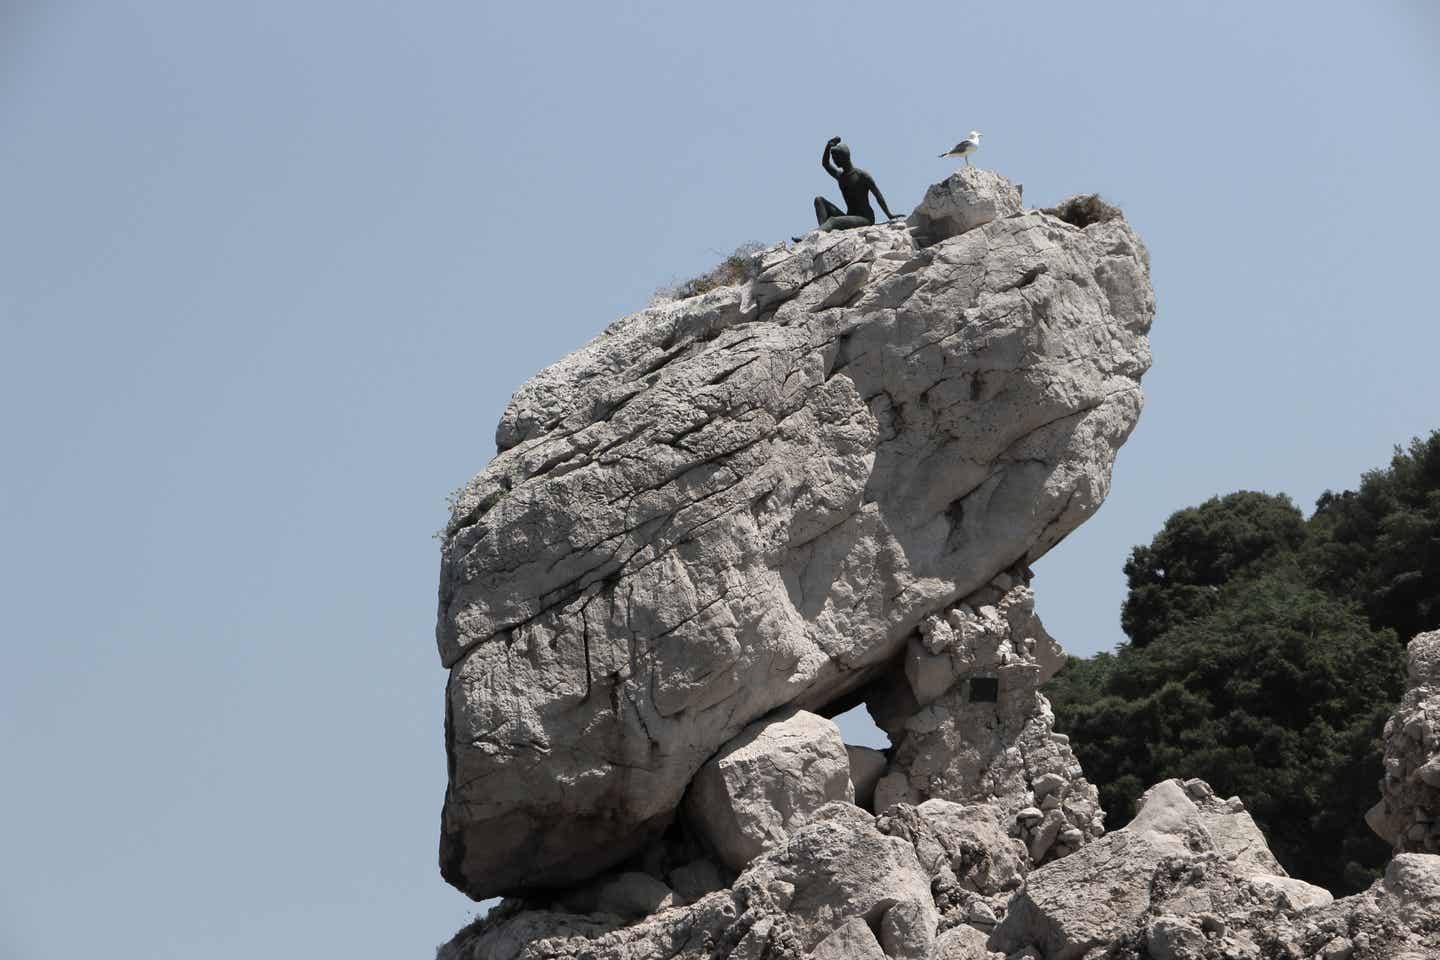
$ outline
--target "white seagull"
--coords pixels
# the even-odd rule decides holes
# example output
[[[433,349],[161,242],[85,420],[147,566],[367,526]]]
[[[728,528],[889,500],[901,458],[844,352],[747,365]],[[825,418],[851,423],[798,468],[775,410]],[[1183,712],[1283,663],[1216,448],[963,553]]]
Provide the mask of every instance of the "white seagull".
[[[978,150],[982,133],[972,130],[967,138],[958,143],[948,151],[938,156],[942,158],[949,157],[964,157],[967,165],[971,164],[968,156]]]

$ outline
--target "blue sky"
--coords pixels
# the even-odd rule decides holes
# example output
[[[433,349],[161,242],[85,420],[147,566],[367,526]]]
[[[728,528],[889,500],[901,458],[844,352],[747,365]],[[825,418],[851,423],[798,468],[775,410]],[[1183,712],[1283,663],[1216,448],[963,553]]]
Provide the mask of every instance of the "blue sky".
[[[974,127],[986,134],[978,162],[1023,183],[1034,205],[1096,190],[1122,205],[1151,248],[1159,307],[1145,416],[1120,457],[1108,505],[1037,567],[1040,609],[1053,633],[1079,654],[1116,643],[1124,556],[1176,509],[1237,488],[1289,493],[1303,507],[1387,460],[1392,446],[1440,426],[1435,304],[1440,19],[1430,3],[750,3],[252,2],[0,1],[0,338],[0,593],[7,619],[0,663],[0,958],[338,956],[353,960],[427,955],[476,909],[438,878],[434,853],[444,775],[440,670],[431,633],[445,495],[488,462],[499,411],[519,383],[670,283],[703,271],[744,240],[775,241],[810,226],[810,197],[830,186],[817,160],[827,137],[842,134],[899,210],[952,168],[934,156]]]

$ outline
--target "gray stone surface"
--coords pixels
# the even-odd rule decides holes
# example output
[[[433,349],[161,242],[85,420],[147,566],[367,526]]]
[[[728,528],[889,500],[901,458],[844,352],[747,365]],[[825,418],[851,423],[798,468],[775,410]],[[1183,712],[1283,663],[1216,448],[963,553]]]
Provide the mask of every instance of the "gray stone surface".
[[[1260,946],[1264,957],[1330,957],[1336,960],[1429,960],[1440,955],[1440,855],[1401,853],[1392,858],[1384,876],[1363,893],[1297,911],[1283,910],[1267,917],[1257,911],[1243,935]]]
[[[1432,855],[1400,854],[1393,858],[1387,869],[1382,882],[1386,893],[1401,903],[1406,918],[1417,923],[1435,917],[1440,917],[1440,857]]]
[[[1018,214],[1022,211],[1021,191],[1001,175],[973,166],[962,167],[945,180],[929,186],[922,202],[906,221],[923,244],[936,243],[959,235],[995,220]]]
[[[854,800],[848,753],[835,723],[806,711],[791,711],[754,723],[726,745],[698,771],[685,797],[684,814],[691,828],[728,868],[739,871],[767,848],[775,846],[828,802]]]
[[[1086,780],[1066,737],[1053,732],[1053,715],[1038,686],[1058,669],[1064,655],[1034,612],[1034,592],[1005,574],[941,614],[926,617],[908,644],[903,663],[875,682],[868,703],[872,714],[896,745],[888,771],[877,787],[875,808],[878,813],[897,803],[915,804],[933,798],[988,805],[1024,844],[1036,864],[1071,852],[1105,831],[1097,789]]]
[[[1073,960],[1092,948],[1109,944],[1132,930],[1150,907],[1149,882],[1162,859],[1175,851],[1172,846],[1152,833],[1138,833],[1123,829],[1110,833],[1073,854],[1034,871],[1010,903],[1009,909],[991,939],[990,944],[1007,953],[1035,945],[1047,959]]]
[[[885,955],[873,932],[863,918],[856,917],[843,924],[826,937],[809,956],[811,960],[884,960]]]
[[[1072,375],[1047,372],[1053,346],[1025,347],[999,395],[979,390],[967,415],[935,409],[946,378],[918,368],[973,371],[962,352],[927,353],[979,321],[1006,342],[1007,316],[991,301],[1057,278],[1048,267],[1008,289],[985,276],[949,331],[932,315],[976,265],[1001,269],[1040,232],[1073,257],[1080,231],[1098,259],[1089,282],[1148,305],[1137,245],[1109,204],[1082,196],[1045,213],[996,218],[922,252],[893,225],[767,253],[755,283],[667,306],[673,330],[634,317],[522,388],[501,426],[501,458],[461,494],[446,550],[440,640],[452,672],[448,724],[453,767],[443,847],[448,875],[466,889],[524,889],[440,948],[437,960],[1095,960],[1418,960],[1440,956],[1440,855],[1402,851],[1369,891],[1344,899],[1284,873],[1240,798],[1219,799],[1203,780],[1167,780],[1147,790],[1130,825],[1105,836],[1097,801],[1037,689],[1064,656],[1036,619],[1024,567],[1069,522],[1039,478],[946,508],[960,438],[998,475],[1025,471],[1015,453],[986,446],[991,430],[1013,437],[1011,389],[1033,400]],[[1370,819],[1399,844],[1432,845],[1431,795],[1440,783],[1440,634],[1411,644],[1411,689],[1388,728],[1385,797]],[[1122,421],[1084,427],[1105,400],[1074,415],[1072,435],[1038,444],[1045,469],[1073,480],[1096,503]],[[1107,381],[1132,400],[1143,337],[1135,324],[1121,336],[1112,318],[1095,327],[1110,337],[1066,364],[1110,369]],[[896,743],[888,757],[843,746],[833,725],[804,709],[838,709],[862,699]],[[704,856],[719,818],[756,825],[738,876]],[[1052,312],[1088,302],[1051,285],[1046,308],[1028,304],[1026,337],[1075,336]],[[987,516],[1037,524],[1007,560]],[[593,498],[608,485],[628,498],[625,530]],[[662,834],[691,780],[691,798],[717,791]],[[848,801],[859,782],[874,786],[878,818]],[[757,398],[750,406],[723,387],[733,378]],[[764,446],[765,456],[750,461],[735,443]],[[1025,448],[1046,425],[1019,428]],[[696,407],[704,416],[664,440]],[[770,418],[756,438],[746,418]],[[475,879],[489,862],[500,879]],[[965,349],[986,353],[983,335]]]
[[[1283,877],[1288,875],[1269,849],[1263,834],[1249,813],[1243,810],[1233,811],[1204,804],[1200,809],[1200,819],[1219,851],[1226,855],[1238,873],[1261,874]]]
[[[664,883],[644,873],[624,872],[600,878],[569,895],[564,902],[566,908],[578,913],[608,914],[628,919],[643,917],[674,906],[679,903],[673,891]]]
[[[852,783],[854,788],[855,803],[865,809],[874,812],[874,797],[876,786],[880,778],[884,773],[887,763],[884,753],[872,748],[847,744],[846,749],[849,759]]]
[[[1302,912],[1317,907],[1329,906],[1334,900],[1333,894],[1323,888],[1299,879],[1262,874],[1250,877],[1249,884],[1258,890],[1264,899],[1272,899],[1280,909],[1292,912]]]
[[[991,939],[990,946],[1009,952],[1032,946],[1047,960],[1074,960],[1089,951],[1129,940],[1146,943],[1151,955],[1183,960],[1208,956],[1195,950],[1206,941],[1205,928],[1218,938],[1224,925],[1213,918],[1217,910],[1240,921],[1260,924],[1277,911],[1297,913],[1330,903],[1331,896],[1321,888],[1280,875],[1253,874],[1254,863],[1274,862],[1261,836],[1233,826],[1231,820],[1249,815],[1233,811],[1202,782],[1173,779],[1156,784],[1142,795],[1136,815],[1123,829],[1112,832],[1072,854],[1031,872]],[[1222,840],[1217,841],[1206,823],[1220,823]]]
[[[708,894],[725,888],[727,884],[725,877],[721,870],[714,862],[704,858],[691,861],[671,870],[667,878],[676,895],[685,902],[693,902]]]
[[[446,878],[475,898],[575,884],[634,855],[668,825],[695,770],[745,726],[784,705],[819,710],[871,681],[903,652],[915,629],[1015,565],[1034,561],[1096,510],[1107,492],[1113,458],[1138,418],[1153,307],[1146,252],[1122,218],[1080,225],[1033,210],[990,222],[922,250],[900,224],[823,234],[764,252],[755,280],[628,316],[518,389],[497,430],[498,456],[458,493],[443,543],[437,635],[442,661],[452,670],[446,699],[450,778],[442,820],[441,865]]]
[[[682,909],[662,895],[642,920],[595,912],[585,918],[544,909],[502,909],[494,919],[469,927],[440,951],[440,960],[697,960],[719,956],[765,960],[841,955],[952,958],[1030,957],[1034,960],[1074,960],[1093,950],[1121,960],[1145,957],[1178,960],[1309,958],[1364,960],[1434,957],[1440,949],[1440,857],[1408,853],[1396,857],[1385,877],[1366,893],[1337,902],[1325,890],[1283,874],[1238,798],[1221,799],[1201,780],[1168,780],[1146,790],[1132,824],[1025,875],[1028,859],[1019,841],[999,828],[1004,815],[992,805],[932,799],[916,807],[901,803],[877,819],[845,801],[815,809],[810,822],[757,858],[734,884]],[[1041,823],[1055,811],[1022,810],[1014,822]],[[1048,802],[1064,785],[1046,779],[1038,791]],[[626,873],[625,884],[665,889]]]
[[[1204,782],[1171,780],[1158,784],[1146,793],[1133,822],[1069,856],[1031,872],[987,944],[1015,956],[1026,951],[1040,960],[1075,960],[1092,950],[1117,960],[1148,957],[1175,960],[1260,960],[1326,958],[1334,960],[1386,960],[1440,956],[1440,856],[1408,853],[1395,856],[1382,879],[1364,893],[1338,900],[1322,888],[1282,874],[1246,872],[1274,860],[1240,804],[1218,799]]]
[[[1381,799],[1365,817],[1372,830],[1399,852],[1440,852],[1440,743],[1440,631],[1418,634],[1407,646],[1407,688],[1393,716],[1384,727],[1384,776],[1380,783]]]
[[[945,932],[937,938],[935,956],[937,960],[991,960],[991,958],[1001,958],[1005,955],[991,951],[986,947],[987,935],[967,925],[960,925]]]
[[[642,921],[621,926],[614,917],[583,917],[551,910],[505,905],[460,932],[437,952],[438,960],[709,960],[715,957],[752,957],[756,960],[799,960],[821,949],[827,938],[858,919],[869,927],[884,956],[896,960],[933,960],[938,915],[930,893],[930,883],[907,841],[878,832],[871,817],[850,804],[835,803],[822,810],[820,819],[801,828],[749,866],[729,889],[706,896],[691,906],[663,910]]]
[[[1166,843],[1180,852],[1188,846],[1194,846],[1201,836],[1209,839],[1197,806],[1191,799],[1179,780],[1171,779],[1157,784],[1144,793],[1138,801],[1136,814],[1125,829],[1129,832],[1146,836],[1158,842]]]
[[[1198,922],[1170,915],[1160,915],[1148,924],[1146,930],[1146,944],[1151,960],[1204,960],[1206,949],[1206,938]]]
[[[940,799],[931,799],[917,806],[897,805],[877,818],[877,826],[884,833],[902,838],[911,844],[922,867],[931,879],[932,888],[942,885],[985,895],[1008,893],[1019,887],[1029,867],[1025,854],[998,824],[999,810],[984,804],[964,805]]]

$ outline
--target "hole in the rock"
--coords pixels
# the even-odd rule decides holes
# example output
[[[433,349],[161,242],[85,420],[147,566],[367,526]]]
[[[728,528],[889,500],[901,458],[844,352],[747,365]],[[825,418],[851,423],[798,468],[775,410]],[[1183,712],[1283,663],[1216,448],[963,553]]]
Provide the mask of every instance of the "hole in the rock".
[[[997,702],[999,689],[998,678],[989,678],[978,677],[970,679],[969,692],[969,702]]]
[[[863,746],[881,750],[887,750],[891,745],[888,737],[874,722],[864,704],[860,703],[841,714],[832,718],[840,730],[845,743],[855,746]]]

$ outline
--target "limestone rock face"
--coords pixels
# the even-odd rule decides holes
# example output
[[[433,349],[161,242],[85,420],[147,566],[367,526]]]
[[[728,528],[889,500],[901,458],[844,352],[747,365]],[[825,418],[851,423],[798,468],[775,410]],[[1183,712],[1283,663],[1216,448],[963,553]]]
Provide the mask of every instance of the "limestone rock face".
[[[1440,954],[1440,855],[1401,854],[1367,892],[1340,900],[1301,880],[1253,871],[1262,837],[1248,836],[1226,817],[1248,822],[1235,800],[1219,800],[1202,780],[1170,780],[1148,790],[1132,823],[1025,875],[1026,853],[994,826],[987,807],[933,799],[915,808],[901,803],[877,819],[846,802],[831,803],[751,863],[731,885],[682,907],[664,896],[644,918],[605,912],[578,914],[548,901],[508,902],[442,946],[436,960],[821,960],[844,957],[944,960],[1078,960],[1091,955],[1126,960],[1275,960],[1281,958],[1344,960],[1419,960]],[[624,874],[595,887],[621,910],[664,892],[661,886]]]
[[[1022,211],[1021,191],[1001,175],[967,164],[945,180],[929,187],[923,200],[907,221],[923,243],[938,242],[999,219],[1018,214]]]
[[[943,877],[947,883],[986,895],[1012,891],[1020,886],[1029,865],[1021,848],[1014,844],[996,824],[992,811],[983,805],[967,806],[934,798],[916,807],[898,804],[877,819],[877,826],[883,832],[904,838],[912,844],[923,867],[932,880]]]
[[[828,802],[854,802],[848,753],[835,723],[805,711],[793,711],[777,719],[767,718],[748,727],[699,769],[686,796],[684,814],[694,830],[728,867],[739,872],[765,849],[776,845]]]
[[[1246,937],[1261,948],[1251,956],[1320,957],[1324,960],[1427,960],[1440,955],[1440,855],[1404,853],[1394,856],[1383,877],[1364,892],[1298,912],[1282,911],[1267,921],[1257,917]]]
[[[1093,949],[1103,950],[1124,943],[1147,943],[1148,956],[1181,959],[1220,956],[1259,957],[1257,938],[1269,936],[1277,916],[1300,915],[1333,902],[1329,892],[1300,880],[1256,871],[1256,863],[1274,862],[1259,832],[1249,835],[1243,824],[1254,822],[1232,803],[1216,799],[1204,781],[1167,780],[1143,794],[1135,817],[1127,826],[1031,873],[989,941],[990,947],[1010,953],[1028,948],[1045,960],[1075,960]],[[1224,839],[1217,841],[1213,825]]]
[[[882,813],[893,802],[916,804],[931,798],[985,804],[1001,824],[1024,843],[1034,864],[1069,854],[1105,831],[1097,789],[1086,780],[1065,736],[1053,731],[1053,713],[1038,687],[1063,665],[1064,653],[1035,615],[1033,591],[1004,575],[942,614],[926,617],[909,643],[902,663],[878,682],[868,702],[872,714],[896,745],[893,760],[876,789],[875,810]]]
[[[1150,906],[1150,879],[1159,865],[1167,856],[1183,856],[1194,846],[1202,846],[1203,831],[1198,812],[1183,791],[1167,789],[1162,784],[1140,807],[1131,824],[1032,874],[990,941],[1006,953],[1027,946],[1036,946],[1044,957],[1072,960],[1094,947],[1114,942],[1138,922]]]
[[[867,747],[846,745],[849,761],[851,778],[856,804],[869,811],[874,812],[874,797],[876,785],[886,769],[887,761],[884,752]]]
[[[631,919],[646,916],[676,904],[674,893],[662,882],[646,874],[637,872],[626,872],[600,879],[595,883],[581,888],[566,898],[565,908],[578,913],[599,913]]]
[[[1064,657],[1035,614],[1027,566],[1092,512],[1105,494],[1114,453],[1136,421],[1152,304],[1144,252],[1117,210],[1096,197],[1076,197],[1048,211],[1022,211],[1018,191],[993,174],[965,169],[930,192],[907,230],[895,224],[809,238],[762,253],[751,281],[635,314],[520,388],[498,428],[498,458],[459,494],[443,550],[438,639],[449,677],[446,725],[450,764],[441,849],[445,877],[473,896],[511,896],[439,949],[436,960],[1231,960],[1418,960],[1440,956],[1440,855],[1435,829],[1440,787],[1440,634],[1421,635],[1410,646],[1410,689],[1387,729],[1384,798],[1369,819],[1400,851],[1370,890],[1344,900],[1284,872],[1240,798],[1220,799],[1203,780],[1166,780],[1142,794],[1132,823],[1106,835],[1097,798],[1038,690]],[[892,739],[886,752],[847,747],[825,716],[862,701]]]
[[[518,389],[498,428],[496,459],[460,491],[443,542],[437,639],[446,666],[449,785],[442,819],[441,864],[446,879],[476,898],[571,886],[636,855],[665,831],[694,773],[744,727],[782,707],[823,711],[889,670],[926,621],[1043,554],[1097,509],[1107,492],[1113,458],[1138,418],[1154,305],[1145,250],[1122,217],[1071,223],[1066,214],[997,209],[997,218],[923,248],[901,224],[821,234],[761,253],[754,280],[628,316]]]
[[[1440,631],[1418,634],[1407,646],[1407,688],[1396,711],[1384,727],[1384,777],[1380,784],[1382,799],[1365,817],[1372,829],[1399,852],[1409,851],[1434,853],[1440,850],[1440,822],[1435,819],[1440,810]]]
[[[840,926],[822,941],[809,956],[810,960],[884,960],[885,956],[874,934],[864,919],[856,917]]]
[[[687,907],[662,910],[642,922],[625,925],[618,917],[583,917],[550,908],[524,908],[519,904],[505,904],[464,930],[438,951],[437,960],[709,960],[713,957],[802,959],[808,956],[850,956],[837,950],[858,949],[858,956],[880,956],[902,960],[931,960],[938,920],[928,880],[908,842],[878,832],[871,817],[850,804],[830,804],[815,821],[795,831],[779,845],[754,861],[729,889],[714,893]],[[857,920],[867,929],[869,939],[854,925]]]

